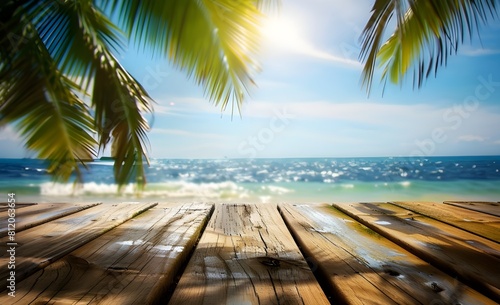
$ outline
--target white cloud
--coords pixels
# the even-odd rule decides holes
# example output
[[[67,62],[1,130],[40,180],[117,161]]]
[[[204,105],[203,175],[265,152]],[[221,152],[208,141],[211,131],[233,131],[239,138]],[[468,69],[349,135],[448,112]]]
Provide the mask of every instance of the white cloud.
[[[303,51],[305,55],[308,55],[314,58],[325,60],[330,62],[343,64],[351,67],[361,69],[363,65],[359,62],[355,60],[351,59],[347,57],[341,56],[331,53],[327,52],[317,49],[311,45],[304,49]]]
[[[359,122],[364,123],[378,123],[383,124],[393,122],[405,122],[409,123],[418,120],[434,118],[439,117],[440,113],[438,109],[428,105],[419,104],[415,105],[409,105],[387,104],[362,102],[344,103],[337,103],[329,101],[310,101],[286,103],[261,102],[250,102],[243,111],[243,117],[249,116],[256,117],[272,117],[276,115],[276,112],[285,111],[295,116],[299,119],[330,119]]]
[[[500,140],[497,140],[493,142],[493,144],[498,145],[500,145]]]
[[[219,120],[212,121],[213,117],[204,122],[211,124],[211,130],[191,128],[187,125],[152,129],[151,136],[155,155],[169,157],[209,157],[238,156],[238,143],[258,133],[261,128],[269,126],[274,118],[289,120],[287,128],[276,137],[276,141],[261,152],[259,156],[313,156],[340,155],[344,156],[377,155],[406,155],[420,147],[416,144],[432,141],[436,131],[441,131],[444,143],[434,143],[435,147],[432,154],[456,154],[455,145],[459,143],[480,150],[491,139],[499,139],[498,130],[490,128],[500,120],[500,108],[483,106],[471,112],[463,113],[441,103],[427,104],[385,104],[380,101],[374,102],[359,101],[350,103],[325,100],[296,102],[254,100],[246,103],[242,113],[242,118],[226,129],[223,124],[218,125]],[[220,109],[200,98],[176,98],[175,107],[181,108],[185,116],[204,114],[212,112],[220,114]],[[167,147],[166,142],[177,144]],[[298,148],[296,143],[302,143]],[[496,144],[500,145],[500,139]]]
[[[161,134],[177,136],[186,137],[196,138],[211,139],[224,139],[228,138],[224,135],[211,133],[205,133],[193,132],[185,130],[179,129],[153,128],[150,133],[153,134]]]
[[[499,49],[479,48],[472,48],[468,47],[470,48],[464,48],[461,52],[462,55],[474,57],[481,56],[485,56],[489,55],[500,54],[500,50]]]
[[[487,139],[486,138],[476,135],[461,135],[463,136],[459,136],[457,140],[460,142],[483,142]]]
[[[282,81],[271,80],[267,79],[260,79],[257,84],[258,90],[262,90],[263,88],[272,89],[284,89],[291,86],[290,85],[290,84],[286,82]]]
[[[175,115],[177,114],[173,111],[173,107],[170,105],[163,105],[159,104],[161,105],[154,105],[154,113],[158,114],[171,115]]]
[[[228,105],[226,111],[221,111],[221,107],[217,106],[212,103],[207,99],[200,97],[178,97],[164,96],[156,99],[157,103],[154,107],[155,114],[170,116],[177,116],[184,117],[192,115],[196,113],[210,114],[211,113],[220,115],[227,114],[231,115],[231,105]],[[235,107],[235,113],[237,116],[237,110]]]
[[[0,140],[16,141],[20,141],[21,139],[19,135],[11,126],[8,125],[0,129]]]

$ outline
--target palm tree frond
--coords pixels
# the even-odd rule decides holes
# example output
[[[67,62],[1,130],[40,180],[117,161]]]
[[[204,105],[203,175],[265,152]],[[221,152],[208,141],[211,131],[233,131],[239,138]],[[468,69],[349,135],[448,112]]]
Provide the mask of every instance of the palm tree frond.
[[[445,65],[449,56],[457,53],[459,45],[464,43],[465,38],[476,35],[481,25],[496,17],[497,9],[496,0],[483,0],[479,1],[467,0],[456,1],[452,0],[435,1],[431,0],[376,0],[372,10],[372,15],[365,28],[361,37],[362,41],[362,50],[360,58],[365,62],[362,77],[362,83],[369,93],[376,67],[382,67],[382,80],[389,80],[394,83],[400,82],[413,66],[414,72],[414,85],[420,87],[426,78],[430,76],[433,70],[435,75],[439,67]],[[394,15],[397,15],[396,26],[391,36],[382,44],[388,26]]]
[[[361,37],[362,41],[362,49],[359,57],[366,62],[363,70],[363,84],[367,89],[371,88],[373,76],[376,67],[377,55],[383,40],[386,28],[393,15],[393,11],[396,7],[393,0],[377,0],[372,7],[372,14],[366,25]]]
[[[104,149],[111,138],[115,144],[115,174],[119,186],[129,182],[134,173],[138,182],[145,184],[143,158],[147,160],[145,147],[147,143],[146,132],[149,126],[141,113],[152,110],[151,100],[140,84],[124,70],[110,51],[114,47],[120,47],[119,34],[113,24],[88,0],[59,2],[42,10],[38,6],[29,4],[16,10],[19,24],[9,23],[8,31],[18,31],[20,35],[25,35],[28,28],[32,31],[17,49],[13,47],[8,60],[2,60],[1,86],[3,101],[1,111],[2,123],[15,122],[26,140],[27,149],[37,150],[39,157],[51,160],[49,169],[57,179],[68,180],[73,171],[80,175],[76,160],[90,159],[95,156],[97,143],[93,136],[96,129],[100,148]],[[86,104],[77,95],[87,93],[89,85],[93,83],[91,105]],[[95,109],[93,119],[88,110],[90,106]],[[45,0],[46,5],[56,1]],[[69,77],[79,80],[76,84]],[[8,43],[2,39],[2,45]]]
[[[80,178],[79,161],[95,157],[97,145],[102,151],[111,143],[115,164],[115,178],[120,186],[134,179],[142,187],[145,182],[144,166],[148,161],[146,132],[150,129],[143,113],[152,112],[152,101],[145,89],[120,65],[115,55],[123,49],[125,39],[134,40],[139,46],[171,59],[174,65],[184,71],[204,88],[211,101],[225,109],[229,103],[239,108],[249,90],[253,74],[259,70],[255,57],[259,41],[258,29],[261,17],[260,9],[271,6],[277,0],[169,0],[163,1],[149,0],[111,1],[93,0],[5,0],[0,5],[0,124],[14,123],[25,139],[26,148],[37,151],[39,157],[51,160],[49,167],[57,179],[68,180],[74,171]],[[116,17],[119,21],[120,28],[111,22]]]
[[[106,1],[105,8],[115,12],[119,12],[121,28],[142,48],[150,47],[155,55],[167,56],[172,60],[173,64],[194,78],[196,82],[204,87],[206,95],[224,110],[231,101],[239,108],[249,90],[248,85],[253,83],[252,78],[253,74],[259,70],[255,56],[259,41],[258,29],[261,15],[259,8],[271,6],[276,1],[266,0],[243,0],[239,1],[227,0],[193,0],[177,1],[173,0],[161,1],[148,0],[136,1],[115,1]]]
[[[128,73],[115,63],[115,74],[109,72],[110,67],[96,70],[94,81],[94,89],[92,97],[92,102],[96,110],[96,126],[101,136],[99,143],[102,149],[112,140],[112,154],[115,159],[114,169],[117,182],[121,186],[129,182],[135,175],[135,180],[140,186],[144,186],[145,182],[144,161],[148,162],[146,148],[148,144],[146,134],[150,127],[142,114],[144,111],[152,112],[150,100],[146,93]]]
[[[38,6],[31,11],[32,19],[38,20],[34,25],[39,29],[40,37],[46,46],[51,56],[58,65],[59,70],[65,75],[77,81],[83,93],[87,93],[92,77],[95,72],[94,60],[102,48],[118,51],[123,49],[123,39],[118,28],[112,23],[93,5],[91,0],[68,1],[62,2],[55,0],[45,0],[46,4],[42,6]],[[92,44],[96,39],[104,43],[97,46]],[[97,48],[89,52],[89,45],[92,45]]]
[[[2,101],[0,111],[2,123],[14,123],[24,138],[26,147],[31,150],[37,151],[39,158],[49,159],[49,170],[55,179],[65,181],[69,179],[73,172],[77,174],[77,180],[81,181],[79,165],[83,160],[94,157],[96,153],[94,148],[96,143],[92,136],[93,122],[87,107],[72,91],[78,86],[59,72],[56,64],[52,59],[40,38],[34,25],[29,22],[25,16],[14,14],[12,18],[18,17],[17,22],[23,26],[12,25],[9,29],[16,32],[23,37],[22,46],[10,45],[10,58],[1,71]]]
[[[146,183],[145,177],[144,162],[148,163],[147,150],[148,143],[146,133],[149,129],[148,124],[142,113],[152,112],[152,100],[144,89],[120,64],[109,50],[109,44],[118,42],[114,26],[102,13],[99,9],[91,5],[90,1],[81,1],[83,5],[72,7],[74,16],[79,26],[78,31],[74,33],[81,36],[84,45],[80,52],[91,58],[90,63],[90,69],[93,82],[91,105],[95,110],[95,127],[99,136],[99,144],[101,151],[112,141],[112,153],[115,158],[114,170],[117,183],[122,186],[134,179],[141,187]]]

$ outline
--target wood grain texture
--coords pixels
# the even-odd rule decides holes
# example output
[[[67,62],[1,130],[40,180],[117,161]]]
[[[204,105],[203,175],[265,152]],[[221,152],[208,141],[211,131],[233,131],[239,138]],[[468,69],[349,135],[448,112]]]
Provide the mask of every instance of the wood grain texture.
[[[50,221],[59,218],[81,211],[99,204],[101,203],[86,204],[66,203],[44,203],[40,204],[27,206],[21,209],[15,209],[15,229],[16,233],[24,230]],[[8,212],[6,211],[0,213],[0,237],[6,236],[8,228],[7,224],[8,216]]]
[[[444,204],[446,204],[467,209],[484,213],[499,217],[500,217],[500,202],[490,202],[468,201],[445,201]]]
[[[16,249],[16,276],[17,282],[21,280],[97,237],[136,215],[156,205],[156,203],[139,204],[137,203],[124,203],[120,204],[103,204],[63,217],[16,234],[15,239],[17,244]],[[0,278],[7,279],[10,270],[7,269],[9,259],[6,252],[7,248],[8,237],[3,237],[0,241]],[[5,290],[6,286],[1,286],[0,290]]]
[[[500,257],[500,246],[496,243],[422,215],[413,215],[411,211],[396,206],[388,203],[354,203],[345,205],[335,204],[334,206],[375,231],[450,274],[458,277],[472,287],[495,301],[500,302]]]
[[[159,204],[88,243],[27,278],[18,285],[14,304],[121,304],[159,304],[174,283],[175,278],[186,261],[212,211],[213,205],[207,204],[187,204],[173,207]],[[0,303],[7,301],[6,297],[0,297]]]
[[[495,216],[471,210],[463,209],[442,203],[424,202],[390,202],[393,204],[411,211],[434,219],[448,224],[499,243],[500,243],[500,217]]]
[[[292,205],[283,204],[279,205],[280,211],[290,231],[306,256],[306,260],[313,263],[324,280],[328,282],[337,297],[335,301],[345,304],[412,304],[460,304],[464,305],[489,304],[495,303],[476,291],[460,283],[453,278],[417,257],[411,253],[357,222],[352,218],[329,206]]]
[[[319,305],[330,304],[292,238],[278,212],[275,205],[217,205],[214,213],[169,303],[170,305],[223,304],[310,304]]]

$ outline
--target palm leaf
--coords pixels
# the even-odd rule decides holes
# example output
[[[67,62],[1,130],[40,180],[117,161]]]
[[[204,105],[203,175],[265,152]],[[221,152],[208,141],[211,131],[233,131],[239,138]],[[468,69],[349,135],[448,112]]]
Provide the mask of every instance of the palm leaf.
[[[439,67],[447,64],[447,57],[456,53],[459,45],[463,43],[466,37],[471,37],[479,33],[480,25],[486,23],[492,18],[496,17],[497,9],[496,0],[442,0],[438,1],[428,0],[376,0],[373,6],[371,17],[367,23],[361,37],[362,41],[362,50],[360,57],[365,63],[362,78],[363,85],[369,91],[372,85],[374,72],[377,66],[382,68],[382,80],[389,80],[394,83],[400,82],[413,66],[413,74],[414,86],[421,87],[424,80],[430,76],[432,72],[436,74]],[[397,16],[396,25],[392,35],[382,44],[385,37],[387,28],[395,14]]]
[[[119,63],[110,50],[120,48],[121,41],[117,29],[91,1],[87,0],[68,4],[65,9],[74,26],[71,39],[65,44],[59,43],[58,46],[63,49],[71,49],[75,51],[58,57],[65,64],[60,69],[64,69],[69,73],[75,71],[79,73],[86,72],[88,76],[92,78],[91,106],[95,109],[95,127],[98,132],[100,149],[104,150],[111,140],[113,141],[113,149],[112,153],[116,160],[114,167],[116,180],[120,186],[135,180],[142,187],[145,182],[144,161],[148,162],[147,157],[147,138],[146,133],[149,127],[142,113],[152,111],[151,99],[144,89]],[[67,68],[76,66],[72,63],[86,60],[87,65],[86,70]],[[57,49],[54,54],[64,54]]]
[[[67,180],[73,171],[80,173],[76,160],[94,157],[96,144],[102,150],[111,143],[115,162],[115,177],[120,186],[133,180],[144,186],[144,165],[147,161],[147,132],[149,127],[143,113],[152,111],[152,100],[144,89],[118,62],[115,55],[123,49],[124,39],[135,40],[137,45],[150,49],[157,55],[169,57],[174,65],[185,71],[204,87],[209,98],[224,109],[230,102],[239,107],[248,91],[248,85],[252,83],[252,75],[259,69],[254,57],[258,47],[258,26],[261,7],[275,2],[271,0],[243,0],[238,2],[230,0],[143,1],[41,0],[5,0],[0,5],[0,92],[2,99],[0,114],[0,124],[14,123],[24,136],[28,148],[38,151],[39,157],[52,159],[51,168],[57,179]],[[117,15],[123,32],[105,16]],[[12,43],[13,32],[19,43]],[[97,142],[92,136],[97,133]]]
[[[122,185],[132,180],[133,176],[142,186],[145,182],[143,160],[146,156],[145,148],[147,124],[142,115],[143,111],[151,111],[150,99],[144,89],[118,63],[110,50],[120,47],[119,34],[111,22],[89,1],[72,1],[62,2],[46,0],[29,2],[13,11],[19,12],[19,20],[29,20],[33,32],[30,36],[34,41],[27,40],[9,54],[20,60],[2,60],[2,98],[6,99],[2,106],[2,123],[18,122],[18,128],[26,138],[26,147],[38,151],[39,157],[52,159],[54,163],[50,168],[57,179],[67,180],[72,171],[80,172],[76,163],[67,165],[72,159],[89,159],[96,155],[95,150],[96,141],[89,135],[97,130],[101,149],[105,148],[111,138],[115,141],[115,175],[118,183]],[[93,118],[88,114],[89,105],[84,103],[77,95],[88,95],[89,84],[94,84],[92,90],[93,95],[90,106],[95,109]],[[27,25],[19,26],[12,22],[6,31],[18,30],[21,36]],[[59,112],[46,117],[50,112],[46,107],[53,106]],[[22,58],[33,58],[43,63],[24,62]],[[37,57],[32,55],[33,50],[37,51]],[[43,5],[31,5],[36,2]],[[58,162],[66,166],[57,166]],[[75,83],[71,79],[80,81]]]
[[[78,164],[95,156],[95,141],[92,136],[93,126],[93,121],[88,111],[88,107],[74,93],[77,85],[61,74],[41,39],[34,24],[27,18],[26,11],[18,10],[11,10],[11,21],[4,23],[1,31],[8,31],[16,34],[19,39],[17,44],[2,42],[4,48],[4,54],[9,55],[8,59],[2,58],[0,74],[1,102],[0,110],[1,116],[1,124],[14,123],[25,140],[25,144],[28,149],[37,151],[39,158],[49,159],[49,171],[54,174],[55,179],[67,181],[74,171],[77,175],[77,179],[82,180]]]
[[[147,163],[147,153],[146,148],[147,142],[146,131],[150,128],[142,114],[145,110],[151,111],[150,99],[145,92],[131,76],[119,66],[115,66],[116,74],[110,73],[111,67],[104,67],[96,71],[92,98],[92,102],[96,110],[96,120],[97,128],[101,134],[100,141],[101,149],[106,146],[111,136],[113,140],[112,153],[115,158],[115,178],[120,185],[127,183],[135,176],[135,180],[141,186],[145,184],[144,159]]]
[[[172,61],[174,65],[183,70],[199,84],[205,88],[205,93],[211,101],[225,109],[229,103],[239,108],[248,92],[248,85],[253,83],[252,75],[259,70],[255,56],[259,41],[258,30],[261,14],[259,10],[260,6],[267,6],[276,2],[268,0],[243,0],[239,1],[229,0],[191,0],[177,1],[173,0],[159,1],[152,0],[136,1],[116,1],[106,1],[106,8],[117,14],[121,17],[119,21],[120,27],[124,29],[129,39],[133,39],[141,48],[150,48],[155,55],[167,55]]]

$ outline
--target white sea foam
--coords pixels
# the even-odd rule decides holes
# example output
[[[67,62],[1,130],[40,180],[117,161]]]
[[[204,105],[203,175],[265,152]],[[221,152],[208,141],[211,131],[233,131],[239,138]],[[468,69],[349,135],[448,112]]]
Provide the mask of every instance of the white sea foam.
[[[409,181],[402,181],[404,182],[399,182],[400,185],[404,187],[408,187],[411,186],[411,182]]]
[[[196,183],[180,181],[175,182],[153,183],[147,185],[145,190],[140,193],[142,197],[184,198],[226,199],[235,198],[244,198],[248,197],[248,190],[240,186],[233,182],[207,183]],[[132,196],[138,193],[137,187],[133,184],[126,185],[118,191],[118,186],[115,184],[110,184],[90,182],[81,184],[76,186],[71,183],[66,184],[49,182],[40,184],[40,194],[46,196],[114,196],[118,195],[125,196]],[[277,187],[276,192],[280,191],[281,188]],[[283,188],[282,192],[287,189]]]
[[[284,187],[277,186],[271,185],[266,185],[261,187],[262,190],[268,191],[271,193],[280,195],[288,193],[294,192],[294,190],[288,189]]]
[[[488,157],[484,160],[450,160],[446,157],[441,164],[435,165],[436,158],[419,159],[409,165],[406,159],[391,158],[367,160],[361,158],[356,160],[357,167],[353,168],[349,159],[277,160],[273,159],[245,160],[158,160],[146,169],[146,174],[148,183],[144,191],[139,194],[133,185],[126,185],[119,191],[113,180],[113,162],[106,160],[90,162],[89,170],[84,172],[85,183],[75,187],[73,183],[63,184],[49,182],[51,177],[42,170],[47,165],[39,160],[0,160],[0,187],[7,191],[11,185],[19,185],[18,192],[37,201],[43,196],[46,201],[82,200],[91,199],[105,202],[110,200],[133,201],[140,197],[150,200],[181,201],[275,202],[279,201],[304,202],[330,202],[335,195],[335,200],[352,201],[368,200],[389,201],[395,198],[414,200],[439,201],[454,199],[471,200],[496,200],[499,195],[498,185],[500,166],[500,161]]]
[[[115,184],[108,184],[92,182],[76,185],[69,183],[57,183],[47,182],[40,185],[40,191],[41,195],[48,196],[66,196],[99,195],[116,195],[118,191],[118,186]],[[123,187],[120,191],[121,194],[132,194],[136,193],[136,188],[132,183]]]
[[[95,161],[90,163],[92,165],[97,165],[110,166],[114,166],[114,162],[112,161]]]

